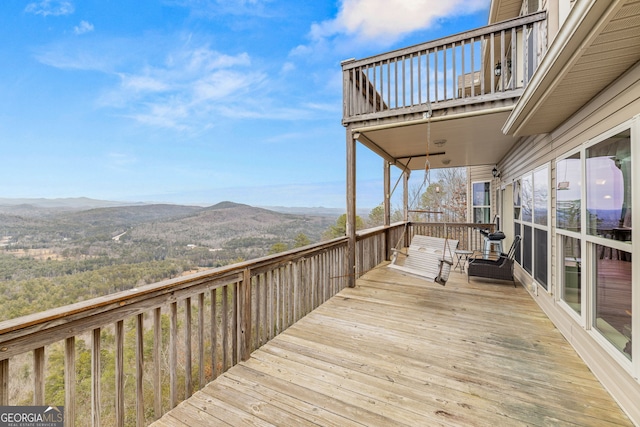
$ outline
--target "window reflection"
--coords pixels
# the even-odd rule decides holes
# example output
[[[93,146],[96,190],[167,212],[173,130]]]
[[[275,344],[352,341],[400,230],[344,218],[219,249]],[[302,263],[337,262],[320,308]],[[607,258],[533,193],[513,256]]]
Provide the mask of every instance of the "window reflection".
[[[566,236],[562,236],[562,244],[563,276],[564,281],[562,289],[562,300],[566,302],[576,313],[581,314],[581,292],[582,294],[581,280],[582,260],[581,253],[580,240]]]
[[[631,165],[631,154],[630,131],[626,130],[587,149],[586,153],[587,193],[587,221],[589,234],[617,240],[631,241]]]
[[[582,168],[581,164],[580,153],[576,153],[568,158],[558,161],[556,167],[556,181],[557,185],[556,189],[557,201],[557,226],[560,228],[577,232],[581,232],[581,190]]]
[[[599,245],[595,245],[596,284],[595,307],[596,311],[595,328],[622,353],[631,360],[632,356],[631,352],[632,296],[631,276],[632,272],[631,253],[616,250]]]
[[[530,222],[532,221],[533,197],[533,182],[532,175],[527,175],[522,178],[521,196],[522,198],[522,220]]]
[[[547,207],[548,199],[548,187],[549,185],[548,168],[546,167],[535,172],[533,177],[534,183],[534,195],[533,199],[534,207],[534,223],[541,225],[548,225],[548,211]]]

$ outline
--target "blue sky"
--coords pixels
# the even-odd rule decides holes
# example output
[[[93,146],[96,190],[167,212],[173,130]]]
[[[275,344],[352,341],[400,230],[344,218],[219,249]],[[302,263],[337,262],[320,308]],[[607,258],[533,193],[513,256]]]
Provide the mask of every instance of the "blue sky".
[[[47,198],[80,197],[124,201],[149,201],[207,205],[227,200],[259,206],[345,206],[345,132],[341,124],[341,84],[340,61],[353,57],[360,58],[486,25],[490,0],[154,0],[5,0],[0,3],[0,198],[43,197]],[[370,208],[382,202],[382,160],[360,146],[358,150],[358,206]]]

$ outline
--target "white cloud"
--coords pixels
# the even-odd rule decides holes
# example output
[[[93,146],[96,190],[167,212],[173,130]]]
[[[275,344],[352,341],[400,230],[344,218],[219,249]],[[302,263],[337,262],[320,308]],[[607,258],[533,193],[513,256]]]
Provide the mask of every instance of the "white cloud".
[[[426,29],[439,19],[455,16],[461,16],[474,13],[488,6],[489,0],[450,0],[446,1],[438,0],[343,0],[337,18],[312,25],[311,33],[312,39],[319,39],[339,34],[345,34],[367,40],[384,39],[391,43],[406,34],[419,30]]]
[[[25,8],[25,12],[44,16],[48,16],[50,15],[55,16],[68,15],[74,13],[74,6],[70,1],[64,0],[42,0],[39,2],[30,2]]]
[[[248,54],[226,55],[204,46],[192,49],[176,50],[167,55],[163,63],[126,73],[118,73],[120,84],[103,95],[101,102],[102,106],[123,110],[123,115],[149,126],[174,129],[181,131],[200,131],[213,125],[220,116],[236,118],[248,115],[261,115],[254,111],[253,98],[262,91],[261,86],[267,78],[262,71],[250,69],[251,61]]]
[[[92,32],[94,29],[94,25],[86,21],[82,20],[79,25],[74,27],[74,33],[78,35],[84,34],[85,33]]]

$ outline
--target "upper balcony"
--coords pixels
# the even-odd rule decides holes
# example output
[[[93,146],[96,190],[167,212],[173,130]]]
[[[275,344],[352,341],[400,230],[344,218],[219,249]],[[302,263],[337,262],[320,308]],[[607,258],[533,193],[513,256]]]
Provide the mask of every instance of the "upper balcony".
[[[446,150],[433,146],[431,167],[445,167],[495,164],[513,144],[515,138],[501,134],[501,127],[523,92],[546,50],[546,12],[543,11],[470,31],[360,60],[347,60],[342,63],[343,79],[343,124],[354,132],[355,138],[390,162],[403,169],[421,169],[425,163],[425,136],[429,133],[432,141],[446,140],[450,142]],[[492,150],[485,150],[488,143]]]

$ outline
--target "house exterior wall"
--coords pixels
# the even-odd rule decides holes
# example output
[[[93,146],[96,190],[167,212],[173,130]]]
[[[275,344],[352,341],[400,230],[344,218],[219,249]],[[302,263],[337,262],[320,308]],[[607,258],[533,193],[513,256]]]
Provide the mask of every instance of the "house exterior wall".
[[[517,277],[550,318],[634,422],[640,425],[640,353],[639,349],[640,311],[640,269],[633,267],[632,278],[632,329],[636,338],[634,344],[634,358],[628,360],[609,345],[596,329],[589,324],[591,318],[586,315],[581,319],[563,305],[560,295],[560,263],[565,261],[560,256],[557,244],[558,238],[556,226],[556,160],[568,152],[581,148],[593,140],[627,122],[631,128],[631,144],[633,169],[638,170],[640,155],[640,62],[627,72],[551,133],[522,138],[498,165],[501,175],[500,187],[512,191],[513,184],[524,175],[546,164],[549,168],[550,210],[548,261],[549,265],[549,277],[547,289],[537,283],[530,274],[518,265],[516,269]],[[640,175],[632,171],[632,212],[635,219],[639,218],[640,198]],[[629,246],[631,254],[636,257],[640,255],[640,222],[636,221],[636,228],[632,232],[632,242]],[[582,283],[587,293],[593,286],[588,263],[596,263],[584,254],[583,271],[587,277]],[[504,229],[514,231],[514,218],[507,218]],[[594,301],[588,300],[584,310],[593,310]]]

